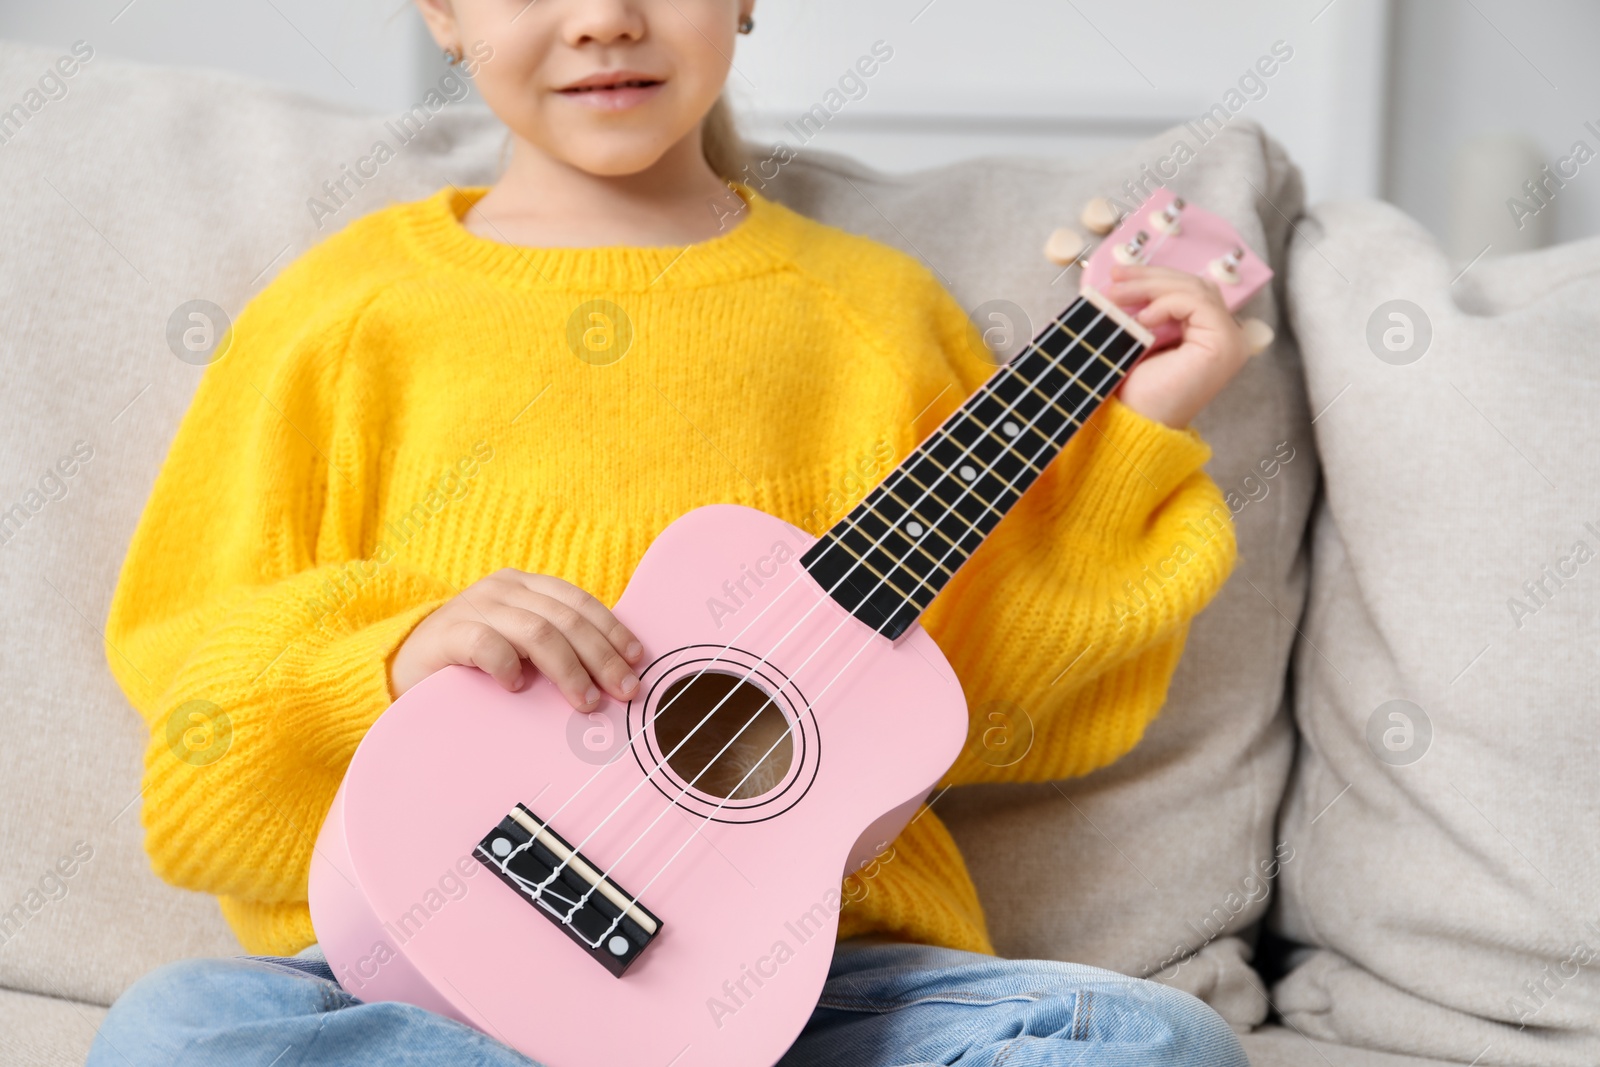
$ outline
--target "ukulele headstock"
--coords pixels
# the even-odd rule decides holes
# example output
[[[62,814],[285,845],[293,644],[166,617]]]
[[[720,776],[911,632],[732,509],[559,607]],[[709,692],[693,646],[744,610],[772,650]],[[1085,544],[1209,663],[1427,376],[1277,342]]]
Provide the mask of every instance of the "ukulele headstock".
[[[1137,210],[1116,222],[1116,213],[1105,200],[1092,201],[1085,210],[1082,222],[1091,229],[1107,234],[1083,262],[1080,289],[1102,292],[1110,285],[1113,265],[1163,266],[1215,281],[1229,311],[1237,311],[1271,280],[1273,273],[1225,219],[1177,196],[1168,188],[1158,188]],[[1242,322],[1253,355],[1271,342],[1271,329],[1257,319]],[[1181,336],[1181,329],[1170,322],[1155,330],[1155,348],[1165,347]],[[1062,248],[1068,243],[1059,231],[1051,239],[1050,257],[1060,262]],[[1135,314],[1143,305],[1132,305],[1123,309]]]

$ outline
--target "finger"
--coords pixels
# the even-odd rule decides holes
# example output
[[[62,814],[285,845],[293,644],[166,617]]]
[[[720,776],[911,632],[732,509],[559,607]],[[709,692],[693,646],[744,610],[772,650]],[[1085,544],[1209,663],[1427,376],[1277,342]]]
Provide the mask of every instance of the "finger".
[[[638,677],[604,632],[580,611],[557,599],[541,594],[532,594],[531,610],[547,619],[556,626],[578,657],[589,677],[618,699],[625,700],[632,697],[639,683]]]
[[[1204,304],[1198,297],[1188,292],[1181,291],[1168,293],[1153,300],[1136,315],[1138,321],[1148,327],[1157,327],[1169,321],[1186,322],[1199,311]]]
[[[1127,280],[1147,278],[1191,279],[1200,280],[1198,276],[1189,272],[1170,267],[1156,265],[1140,264],[1130,265],[1112,264],[1111,276],[1115,280]]]
[[[440,645],[449,662],[474,666],[490,675],[509,692],[520,688],[522,671],[521,657],[517,648],[491,624],[475,620],[460,620],[449,626],[440,637]]]
[[[538,612],[504,604],[493,616],[495,627],[542,673],[559,689],[573,707],[580,710],[592,708],[600,699],[600,692],[570,641],[555,621]],[[556,606],[576,619],[576,613],[562,606]]]
[[[498,601],[503,604],[548,619],[564,635],[588,675],[584,688],[592,681],[620,700],[631,699],[640,680],[627,662],[626,653],[633,650],[636,661],[642,653],[642,645],[598,600],[572,584],[549,576],[532,574],[508,568],[495,576]],[[528,621],[519,617],[513,622],[526,626]]]
[[[1105,289],[1105,295],[1115,300],[1132,302],[1139,299],[1148,299],[1171,292],[1189,292],[1199,295],[1210,295],[1215,286],[1205,280],[1189,274],[1164,268],[1148,268],[1150,273],[1116,282]],[[1215,295],[1220,303],[1220,291]]]
[[[636,663],[643,652],[642,645],[635,636],[599,599],[580,587],[555,577],[544,575],[530,575],[530,588],[556,599],[580,612],[596,628],[624,659]]]

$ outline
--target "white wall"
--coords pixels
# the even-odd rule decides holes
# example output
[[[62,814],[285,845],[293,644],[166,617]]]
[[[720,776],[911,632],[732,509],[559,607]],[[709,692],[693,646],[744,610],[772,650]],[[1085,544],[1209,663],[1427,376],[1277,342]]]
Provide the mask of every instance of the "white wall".
[[[131,0],[0,0],[0,36],[62,46],[84,38],[101,54],[151,63],[217,68],[290,87],[332,101],[372,110],[398,110],[415,100],[418,87],[431,80],[435,62],[431,39],[423,49],[421,20],[409,0]]]
[[[1141,0],[759,0],[756,33],[740,40],[729,85],[749,135],[799,143],[784,124],[819,103],[851,65],[881,39],[894,54],[808,144],[850,153],[887,170],[906,170],[986,153],[1089,156],[1194,118],[1216,104],[1278,40],[1294,52],[1237,111],[1264,124],[1303,166],[1312,198],[1388,196],[1453,245],[1501,225],[1496,247],[1600,233],[1600,160],[1582,169],[1524,233],[1509,228],[1507,175],[1522,174],[1523,159],[1470,169],[1459,162],[1476,137],[1503,130],[1525,136],[1538,162],[1555,162],[1581,136],[1600,152],[1600,137],[1583,130],[1585,118],[1600,124],[1600,69],[1588,54],[1600,39],[1600,5],[1591,0],[1253,0]],[[55,0],[47,4],[8,0],[0,8],[0,35],[60,45],[88,38],[102,54],[160,63],[219,67],[356,107],[392,111],[411,105],[443,67],[409,0]],[[1469,224],[1451,221],[1455,199],[1464,200]]]
[[[1484,239],[1508,247],[1518,243],[1506,202],[1542,163],[1556,164],[1579,138],[1600,153],[1600,135],[1583,128],[1587,120],[1600,129],[1600,66],[1594,54],[1600,43],[1600,5],[1591,0],[1404,0],[1398,6],[1395,33],[1393,119],[1389,135],[1385,195],[1440,236],[1450,236],[1452,193],[1459,188],[1467,194],[1470,210],[1494,224]],[[1600,160],[1585,165],[1536,217],[1554,241],[1565,241],[1600,233]],[[1482,186],[1462,170],[1462,152],[1474,138],[1498,132],[1517,133],[1529,140],[1538,158],[1530,169],[1514,167],[1515,182],[1490,174]],[[1483,242],[1467,242],[1458,253],[1473,255]]]
[[[880,39],[895,51],[861,99],[847,104],[812,145],[850,152],[887,169],[910,169],[982,153],[1089,154],[1139,139],[1197,116],[1219,102],[1279,40],[1292,56],[1259,84],[1237,113],[1260,121],[1282,140],[1305,170],[1313,197],[1377,195],[1381,185],[1382,99],[1388,21],[1386,0],[1339,0],[1337,4],[1246,0],[1200,5],[1184,0],[933,0],[804,3],[764,1],[757,6],[757,30],[741,44],[730,86],[752,112],[751,130],[791,141],[782,124],[814,105],[860,55]]]

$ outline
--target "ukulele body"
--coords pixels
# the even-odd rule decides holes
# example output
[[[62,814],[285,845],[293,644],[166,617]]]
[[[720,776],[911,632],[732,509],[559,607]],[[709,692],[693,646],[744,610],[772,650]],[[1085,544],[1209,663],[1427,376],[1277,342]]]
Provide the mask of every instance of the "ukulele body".
[[[684,514],[651,544],[614,611],[644,645],[647,665],[636,699],[579,715],[542,676],[514,694],[474,667],[450,665],[409,690],[375,722],[356,750],[315,846],[308,888],[312,922],[337,980],[358,999],[412,1002],[474,1026],[550,1067],[759,1067],[777,1062],[810,1017],[831,963],[844,874],[857,870],[901,831],[963,747],[969,723],[960,683],[936,644],[915,622],[942,586],[1157,338],[1099,293],[1116,262],[1171,267],[1214,280],[1229,310],[1237,310],[1273,276],[1228,222],[1159,188],[1088,257],[1081,296],[978,390],[831,530],[825,546],[790,524],[749,508],[716,504]],[[760,743],[790,741],[782,759],[750,761],[759,789],[707,788],[691,755],[697,700],[722,685],[725,706],[744,710]],[[834,574],[851,609],[834,602],[812,574]],[[1271,332],[1261,325],[1251,346],[1265,346]]]
[[[758,1067],[778,1060],[812,1012],[832,960],[843,879],[893,840],[958,755],[968,732],[967,710],[959,682],[936,643],[917,625],[893,643],[846,613],[802,568],[799,557],[816,540],[787,522],[746,507],[718,504],[685,513],[651,544],[614,610],[646,649],[638,696],[624,705],[603,695],[596,713],[577,713],[549,681],[527,669],[532,684],[510,693],[476,667],[450,665],[413,687],[380,716],[359,745],[319,835],[308,892],[313,924],[335,977],[356,998],[411,1002],[473,1026],[551,1067],[647,1063],[685,1067]],[[519,803],[614,889],[658,927],[617,976],[603,937],[596,951],[485,864],[496,828]],[[749,681],[767,695],[790,729],[786,765],[765,775],[759,796],[705,792],[665,757],[690,720],[662,697],[701,672]]]

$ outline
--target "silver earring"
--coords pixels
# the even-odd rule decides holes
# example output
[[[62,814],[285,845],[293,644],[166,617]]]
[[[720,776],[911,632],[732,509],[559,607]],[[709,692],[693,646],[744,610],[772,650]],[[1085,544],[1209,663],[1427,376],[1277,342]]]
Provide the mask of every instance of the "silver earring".
[[[459,46],[453,49],[442,49],[443,56],[450,65],[457,65],[462,61],[463,53]]]
[[[738,25],[738,32],[741,34],[747,34],[751,33],[754,27],[754,21],[752,16],[748,15],[742,16]]]

